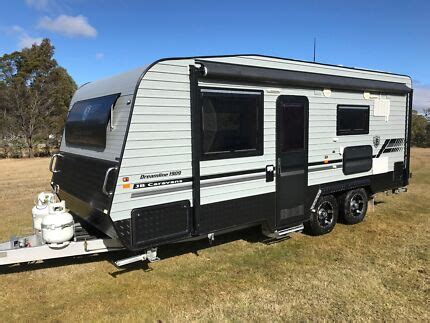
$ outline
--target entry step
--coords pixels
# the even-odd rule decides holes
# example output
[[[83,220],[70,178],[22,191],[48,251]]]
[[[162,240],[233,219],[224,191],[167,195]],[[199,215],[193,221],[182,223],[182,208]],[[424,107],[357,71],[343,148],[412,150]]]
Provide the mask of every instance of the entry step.
[[[276,232],[266,233],[267,236],[277,239],[280,239],[285,237],[290,234],[296,232],[301,232],[305,229],[304,228],[303,224],[279,230],[274,231]]]

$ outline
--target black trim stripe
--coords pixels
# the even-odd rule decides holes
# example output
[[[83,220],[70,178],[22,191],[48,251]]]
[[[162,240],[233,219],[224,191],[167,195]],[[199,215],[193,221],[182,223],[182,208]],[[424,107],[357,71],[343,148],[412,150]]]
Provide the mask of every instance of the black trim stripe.
[[[251,174],[266,172],[266,169],[264,168],[258,168],[260,169],[255,169],[247,170],[232,172],[216,174],[206,175],[200,177],[201,180],[205,180],[219,178],[235,176]]]
[[[379,158],[386,147],[390,141],[390,139],[386,139],[383,145],[379,151],[378,152],[376,156],[376,158]]]
[[[202,188],[215,186],[224,185],[228,184],[245,182],[254,180],[265,179],[267,175],[263,174],[259,174],[261,175],[255,175],[250,177],[240,178],[234,178],[226,179],[221,181],[211,182],[202,183],[201,186]]]
[[[135,192],[131,194],[131,198],[134,198],[143,197],[156,195],[170,193],[186,190],[192,189],[192,183],[190,183],[192,179],[193,178],[188,178],[190,179],[185,182],[187,184],[186,185],[170,187],[171,186],[165,187],[161,187],[160,189],[148,191],[148,190],[141,191]]]
[[[308,167],[322,165],[324,165],[338,163],[343,162],[343,159],[335,159],[337,160],[332,160],[326,161],[328,162],[323,161],[308,163]]]
[[[383,145],[376,156],[373,157],[379,158],[383,153],[388,153],[397,151],[401,151],[402,145],[403,147],[404,139],[402,138],[393,138],[391,139],[386,139]]]
[[[313,172],[326,170],[330,170],[337,169],[337,166],[336,168],[332,167],[335,165],[332,164],[330,165],[324,166],[308,169],[308,172]],[[340,164],[339,162],[338,166],[342,166],[341,162]]]
[[[186,178],[182,178],[176,179],[155,181],[153,182],[137,183],[133,184],[133,189],[139,189],[137,190],[152,188],[158,188],[160,189],[148,191],[146,189],[144,192],[140,191],[132,193],[132,198],[159,194],[172,192],[177,191],[191,189],[188,185],[177,187],[172,188],[171,185],[182,184],[186,183],[193,182],[193,177],[188,177]],[[201,180],[206,180],[224,178],[252,174],[263,173],[258,175],[247,178],[231,179],[220,182],[212,183],[205,183],[200,185],[199,187],[207,187],[227,184],[237,182],[237,183],[259,179],[264,179],[266,170],[264,168],[260,169],[256,169],[241,171],[226,173],[208,175],[200,177]]]

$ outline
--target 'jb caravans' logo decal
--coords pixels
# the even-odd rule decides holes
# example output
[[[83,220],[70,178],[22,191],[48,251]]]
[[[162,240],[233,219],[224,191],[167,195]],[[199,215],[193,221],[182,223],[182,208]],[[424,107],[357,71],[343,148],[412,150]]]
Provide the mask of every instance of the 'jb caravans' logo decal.
[[[179,179],[160,181],[144,183],[137,183],[133,185],[133,189],[138,189],[155,187],[164,186],[168,185],[184,183],[192,181],[192,178],[188,178],[184,179]]]

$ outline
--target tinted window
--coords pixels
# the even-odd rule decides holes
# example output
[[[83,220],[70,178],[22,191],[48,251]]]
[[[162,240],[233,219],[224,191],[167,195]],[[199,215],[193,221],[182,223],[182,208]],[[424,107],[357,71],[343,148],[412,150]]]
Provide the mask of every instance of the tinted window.
[[[209,89],[201,89],[202,101],[202,159],[214,159],[261,155],[263,154],[263,96],[262,92],[221,90]]]
[[[365,134],[369,134],[369,106],[355,106],[339,105],[337,108],[337,135],[346,135]]]
[[[107,96],[91,99],[76,102],[69,112],[65,127],[65,138],[67,145],[76,146],[90,146],[94,147],[105,148],[106,144],[106,128],[110,118],[110,111],[119,95],[120,94],[115,94]]]
[[[304,140],[305,108],[303,104],[295,103],[284,103],[281,98],[280,104],[282,108],[282,114],[281,141],[281,151],[284,152],[294,150],[299,150],[304,149]]]

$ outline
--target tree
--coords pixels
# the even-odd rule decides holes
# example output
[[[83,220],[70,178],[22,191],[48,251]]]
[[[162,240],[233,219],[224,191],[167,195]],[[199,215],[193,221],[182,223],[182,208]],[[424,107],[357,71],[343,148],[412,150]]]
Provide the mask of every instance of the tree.
[[[418,115],[416,111],[412,114],[411,140],[412,144],[415,145],[422,147],[426,145],[427,137],[427,131],[426,129],[428,125],[427,119],[424,116]]]
[[[60,67],[54,58],[54,48],[48,39],[44,39],[41,44],[5,55],[0,58],[0,104],[2,132],[12,136],[20,136],[24,138],[29,151],[29,156],[32,157],[35,140],[43,138],[46,140],[50,133],[58,135],[61,131],[71,98],[76,89],[76,84],[64,68]]]
[[[425,147],[430,147],[430,122],[428,122],[426,128],[426,138]]]

